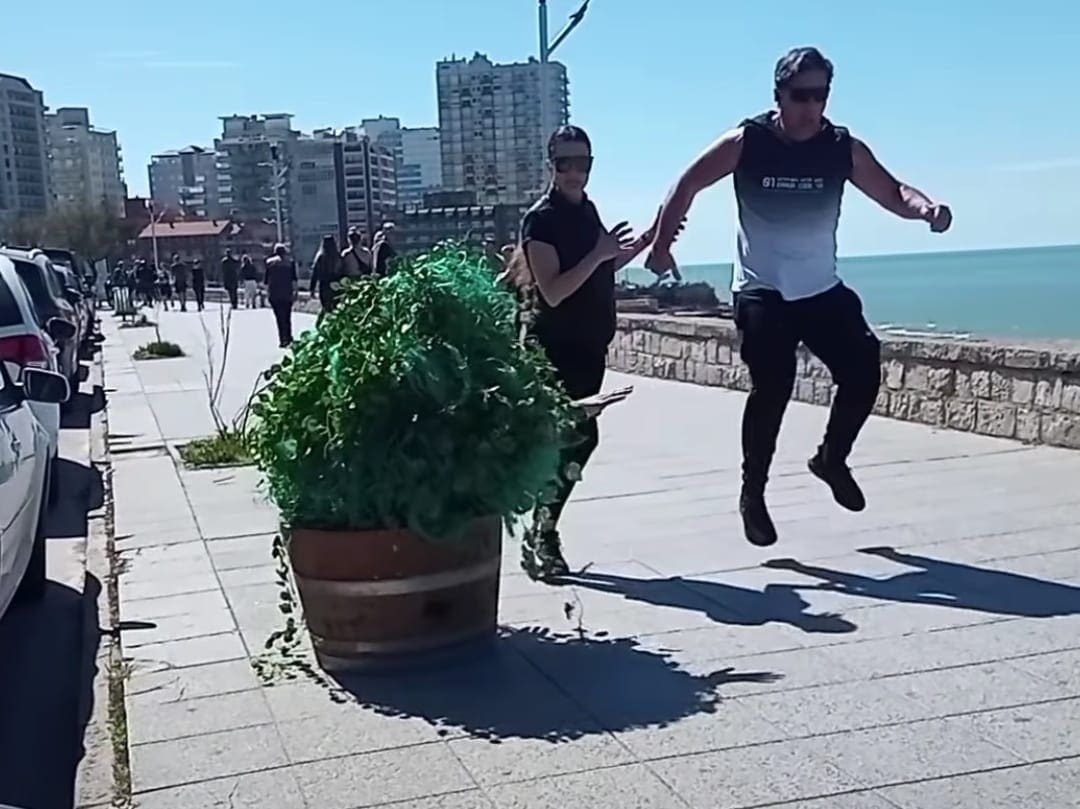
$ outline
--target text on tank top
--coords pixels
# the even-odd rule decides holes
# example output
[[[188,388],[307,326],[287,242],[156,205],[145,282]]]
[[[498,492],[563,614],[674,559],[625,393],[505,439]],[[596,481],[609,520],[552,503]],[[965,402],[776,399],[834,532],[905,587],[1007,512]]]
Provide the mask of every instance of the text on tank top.
[[[852,169],[851,140],[848,131],[824,120],[821,132],[806,141],[788,141],[773,126],[773,113],[766,113],[743,122],[742,153],[734,177],[737,206],[737,243],[732,286],[734,292],[756,289],[777,290],[786,300],[797,300],[825,292],[837,283],[836,264],[836,235],[844,186]]]

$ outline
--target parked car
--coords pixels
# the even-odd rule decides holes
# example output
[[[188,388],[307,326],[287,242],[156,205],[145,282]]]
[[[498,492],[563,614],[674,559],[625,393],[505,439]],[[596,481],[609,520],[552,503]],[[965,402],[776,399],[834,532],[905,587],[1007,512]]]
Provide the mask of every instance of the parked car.
[[[34,368],[56,372],[60,371],[58,342],[71,339],[75,333],[75,325],[58,318],[49,319],[43,329],[38,322],[38,317],[29,294],[9,258],[0,256],[0,361],[6,364],[9,377],[19,383],[26,368]],[[60,407],[57,403],[34,402],[29,405],[50,438],[50,457],[55,458],[58,452],[60,423]]]
[[[77,253],[68,249],[47,247],[41,249],[57,269],[63,271],[68,278],[68,284],[79,291],[82,297],[86,316],[87,327],[85,331],[87,341],[95,334],[97,320],[94,283],[96,273],[89,263]]]
[[[80,345],[89,343],[95,328],[95,315],[93,308],[92,299],[88,298],[78,275],[71,268],[54,262],[50,258],[50,264],[60,286],[64,297],[74,308],[78,321],[78,331],[82,338]]]
[[[0,617],[14,598],[30,599],[42,596],[46,582],[45,519],[52,461],[47,452],[48,437],[29,406],[30,402],[57,403],[69,396],[68,382],[62,375],[32,367],[24,369],[21,383],[16,382],[8,375],[6,363],[0,363],[0,536]]]
[[[79,331],[82,324],[75,309],[67,299],[49,259],[38,250],[34,253],[8,248],[0,250],[0,254],[11,260],[19,277],[29,293],[35,309],[39,326],[47,329],[50,320],[57,317],[76,326],[76,332],[69,340],[56,339],[59,350],[59,370],[73,385],[78,386],[80,373],[79,349],[85,334]]]

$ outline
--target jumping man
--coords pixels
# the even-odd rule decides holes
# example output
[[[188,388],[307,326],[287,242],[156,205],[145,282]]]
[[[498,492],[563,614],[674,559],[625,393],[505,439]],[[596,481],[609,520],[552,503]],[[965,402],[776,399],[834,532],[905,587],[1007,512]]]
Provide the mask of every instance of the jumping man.
[[[733,173],[738,213],[737,244],[732,286],[735,323],[741,335],[741,354],[752,380],[742,422],[742,483],[740,510],[747,539],[757,546],[773,545],[778,535],[765,505],[764,490],[783,415],[792,391],[796,370],[796,350],[800,341],[828,367],[837,386],[824,440],[808,465],[811,472],[828,484],[837,503],[853,512],[865,509],[865,500],[846,463],[855,439],[873,409],[880,382],[880,344],[864,318],[860,298],[838,279],[836,263],[836,234],[846,180],[899,218],[928,221],[932,232],[946,232],[953,220],[949,208],[889,174],[865,144],[823,116],[833,76],[833,65],[815,48],[797,48],[779,59],[774,75],[777,109],[748,120],[724,135],[688,168],[668,195],[646,266],[659,274],[677,269],[669,248],[696,194]]]

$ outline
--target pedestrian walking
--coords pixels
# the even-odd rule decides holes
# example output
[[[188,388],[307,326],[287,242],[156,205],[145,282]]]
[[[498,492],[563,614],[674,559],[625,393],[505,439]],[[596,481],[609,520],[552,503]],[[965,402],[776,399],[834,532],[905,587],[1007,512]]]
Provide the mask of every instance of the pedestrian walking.
[[[145,260],[140,258],[135,263],[134,271],[138,294],[145,306],[152,307],[154,304],[154,291],[155,279],[152,265]]]
[[[372,265],[374,274],[380,277],[388,277],[394,270],[393,264],[397,258],[397,252],[394,245],[395,235],[395,225],[387,221],[377,233],[372,249]]]
[[[274,254],[266,262],[265,282],[270,305],[273,311],[277,327],[280,347],[284,348],[289,346],[293,341],[291,321],[293,304],[297,297],[298,278],[295,263],[289,255],[287,248],[282,243],[274,246]]]
[[[221,264],[223,285],[227,293],[231,309],[236,310],[238,307],[238,294],[240,278],[240,263],[232,253],[232,249],[227,247]]]
[[[372,274],[372,257],[371,250],[366,246],[363,234],[356,227],[349,229],[347,236],[349,246],[342,252],[343,274],[347,277],[363,277]]]
[[[172,259],[172,263],[170,269],[172,277],[174,289],[180,305],[180,310],[186,312],[187,289],[190,285],[191,277],[191,273],[190,268],[187,263],[181,260],[179,254],[173,254]]]
[[[608,347],[616,331],[615,273],[642,252],[652,240],[652,229],[633,240],[629,224],[622,221],[609,230],[604,226],[593,202],[584,194],[593,166],[591,142],[584,130],[574,126],[562,126],[550,138],[547,149],[552,181],[547,192],[525,215],[521,229],[521,246],[528,274],[535,285],[537,311],[529,329],[545,351],[570,399],[579,400],[597,396],[603,384]],[[539,514],[525,540],[523,563],[528,573],[540,578],[563,576],[570,572],[562,552],[558,523],[578,476],[567,469],[583,469],[599,442],[598,422],[591,418],[583,420],[577,442],[565,450],[559,464],[561,473],[554,500]]]
[[[741,354],[752,378],[742,423],[742,485],[739,506],[747,540],[764,547],[775,543],[778,535],[765,504],[764,491],[782,420],[796,376],[796,349],[801,342],[828,367],[837,386],[824,438],[808,465],[811,472],[829,486],[836,502],[852,512],[865,509],[865,498],[846,464],[854,442],[872,410],[880,383],[880,344],[864,317],[861,300],[837,275],[836,238],[843,189],[847,181],[891,213],[906,219],[926,221],[934,233],[949,230],[951,210],[887,172],[865,144],[823,116],[835,70],[817,48],[796,48],[779,59],[774,72],[775,110],[747,119],[716,142],[684,172],[668,196],[646,266],[661,274],[678,269],[669,248],[679,225],[697,194],[732,173],[739,218],[732,285],[735,323],[741,337]]]
[[[240,272],[240,277],[243,284],[246,308],[251,309],[256,308],[256,302],[259,290],[258,273],[256,266],[248,254],[243,254],[241,259]]]
[[[339,291],[339,283],[342,278],[342,271],[343,261],[336,242],[333,235],[324,235],[321,245],[312,262],[312,273],[310,285],[310,293],[318,295],[323,313],[332,311]]]
[[[173,280],[168,269],[164,267],[158,267],[155,273],[157,288],[157,296],[165,310],[171,310],[171,306],[173,301]]]
[[[204,311],[205,305],[205,298],[206,280],[205,269],[202,264],[201,259],[197,258],[192,262],[191,273],[191,282],[192,288],[198,312]]]

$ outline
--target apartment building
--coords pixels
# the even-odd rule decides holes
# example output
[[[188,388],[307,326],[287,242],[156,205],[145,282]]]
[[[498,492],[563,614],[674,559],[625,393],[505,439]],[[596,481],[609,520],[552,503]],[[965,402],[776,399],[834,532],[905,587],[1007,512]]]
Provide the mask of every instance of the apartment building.
[[[421,204],[424,194],[440,189],[442,182],[441,139],[438,127],[402,127],[398,118],[379,116],[381,117],[362,120],[361,129],[380,146],[390,149],[395,156],[399,204]]]
[[[221,204],[218,184],[217,157],[215,150],[193,145],[181,149],[153,155],[148,166],[150,196],[159,210],[169,209],[179,211],[188,216],[206,218],[220,217],[226,214]]]
[[[48,147],[45,125],[45,106],[42,94],[23,77],[0,73],[0,224],[24,216],[38,216],[47,213],[53,203],[49,172]]]
[[[543,65],[534,58],[522,63],[496,64],[478,52],[470,59],[451,59],[438,62],[436,67],[443,188],[475,190],[480,204],[519,203],[535,199],[546,184],[544,146],[551,132],[569,121],[569,103],[567,74],[564,66],[556,61]],[[547,97],[543,104],[542,87]]]
[[[123,164],[116,131],[99,129],[91,125],[89,109],[84,107],[61,107],[53,113],[46,113],[45,117],[53,195],[58,206],[102,206],[117,217],[124,217],[127,191],[123,176]]]

